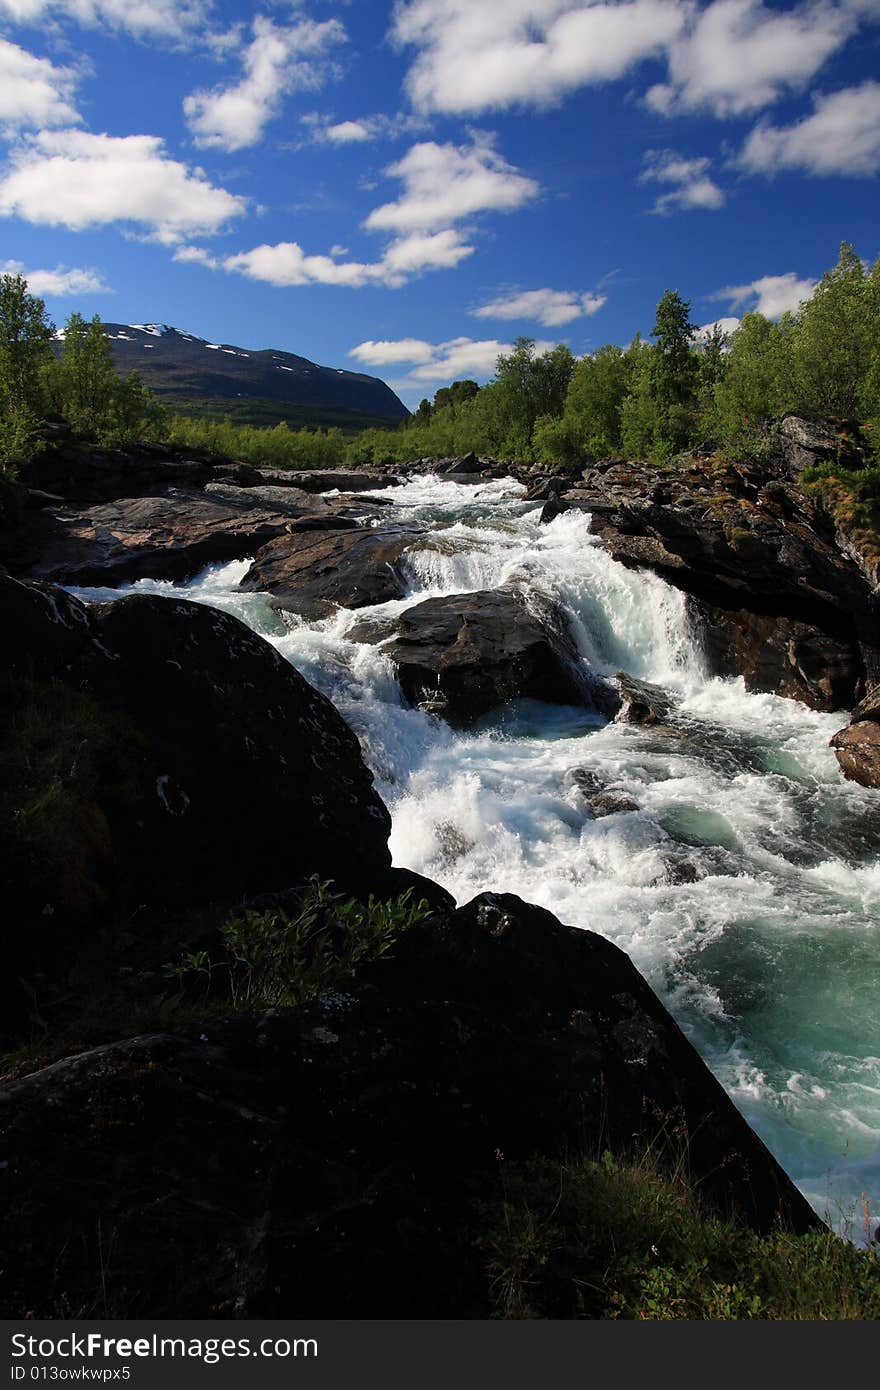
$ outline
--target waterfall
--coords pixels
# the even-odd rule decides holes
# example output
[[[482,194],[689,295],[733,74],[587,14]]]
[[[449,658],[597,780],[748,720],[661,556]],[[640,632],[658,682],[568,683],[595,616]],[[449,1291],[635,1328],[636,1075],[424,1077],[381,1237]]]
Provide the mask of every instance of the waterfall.
[[[589,529],[589,517],[571,510],[542,528],[539,505],[523,502],[521,486],[509,479],[468,487],[425,475],[387,493],[382,519],[424,522],[428,530],[405,557],[406,599],[288,628],[260,596],[236,592],[248,562],[213,567],[185,586],[143,580],[127,590],[184,596],[232,611],[256,628],[337,705],[356,731],[393,818],[393,860],[433,877],[462,901],[483,890],[506,890],[547,907],[565,922],[598,931],[628,951],[737,1103],[820,1213],[837,1220],[867,1195],[880,1203],[880,1036],[875,997],[880,965],[880,808],[875,794],[843,781],[827,742],[846,716],[821,714],[779,697],[747,694],[741,681],[708,677],[684,596],[657,577],[614,562]],[[678,699],[673,731],[607,723],[587,710],[519,700],[464,732],[452,730],[436,717],[407,707],[382,648],[354,641],[349,634],[361,618],[390,616],[435,595],[500,587],[552,598],[564,610],[580,655],[598,672],[625,671],[668,688]],[[581,769],[627,798],[633,809],[595,818],[572,774]],[[77,590],[84,598],[113,597],[117,591]]]

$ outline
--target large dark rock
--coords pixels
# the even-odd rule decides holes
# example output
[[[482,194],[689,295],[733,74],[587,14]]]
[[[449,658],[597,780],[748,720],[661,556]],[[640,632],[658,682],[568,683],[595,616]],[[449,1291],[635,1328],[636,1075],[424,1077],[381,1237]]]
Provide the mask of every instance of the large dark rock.
[[[707,1204],[764,1232],[781,1220],[797,1232],[821,1225],[623,953],[600,936],[563,926],[547,912],[507,895],[484,895],[457,912],[440,914],[408,934],[346,994],[328,997],[306,1012],[208,1019],[182,1032],[137,1037],[74,1056],[6,1086],[0,1094],[0,1153],[7,1256],[0,1263],[0,1299],[11,1317],[481,1317],[488,1305],[479,1203],[500,1196],[499,1165],[532,1157],[631,1151],[649,1143],[656,1158],[682,1163]]]
[[[21,786],[4,785],[4,915],[12,934],[7,949],[35,950],[38,967],[58,970],[76,941],[65,929],[130,918],[135,931],[145,905],[173,909],[283,887],[316,873],[361,887],[378,885],[391,865],[387,841],[391,821],[363,762],[357,739],[334,707],[264,640],[231,615],[197,604],[140,595],[89,607],[50,585],[31,586],[0,574],[0,617],[9,640],[10,674],[2,689],[2,759],[17,770]],[[55,934],[60,959],[40,947],[50,926]],[[19,765],[23,738],[33,744],[28,759],[44,772]],[[33,873],[28,872],[27,856],[38,851]],[[7,950],[7,982],[16,981]],[[22,827],[23,806],[32,806]]]
[[[515,589],[505,589],[437,597],[415,605],[394,621],[391,636],[387,624],[360,623],[350,632],[354,640],[384,642],[383,651],[394,664],[401,687],[409,701],[440,714],[453,724],[467,724],[503,701],[525,696],[556,703],[585,705],[611,717],[620,704],[613,689],[590,674],[579,657],[559,608],[532,595],[530,605]]]
[[[798,700],[814,709],[831,712],[847,707],[864,684],[864,665],[857,644],[852,641],[842,641],[809,624],[787,618],[745,611],[729,612],[706,605],[703,609],[703,644],[714,672],[723,675],[742,675],[747,690],[769,692]]]
[[[337,490],[341,492],[354,492],[379,489],[383,490],[400,485],[400,480],[397,476],[384,472],[339,469],[327,470],[309,469],[311,470],[291,470],[288,475],[291,485],[311,493],[321,493]]]
[[[294,611],[315,611],[315,605],[337,605],[350,608],[370,606],[403,597],[406,592],[406,582],[399,563],[405,552],[413,547],[424,533],[421,527],[390,525],[372,528],[348,529],[330,533],[293,531],[262,547],[241,583],[242,591],[272,593],[276,606]]]
[[[629,566],[649,568],[697,600],[709,631],[708,651],[719,674],[743,673],[752,689],[790,695],[824,710],[853,704],[880,663],[877,597],[856,563],[839,545],[834,524],[819,504],[788,479],[785,464],[726,465],[695,459],[691,466],[673,470],[616,461],[589,471],[581,486],[567,489],[564,502],[591,515],[593,528],[616,558]]]
[[[668,692],[658,685],[639,680],[620,670],[613,679],[613,684],[621,700],[621,706],[616,716],[618,722],[650,726],[666,722],[673,709],[673,699]]]
[[[268,506],[242,501],[256,490],[231,488],[232,499],[221,490],[217,495],[178,492],[168,496],[131,497],[80,510],[67,506],[46,508],[32,518],[24,535],[13,539],[14,547],[9,566],[25,577],[68,584],[113,586],[142,577],[177,580],[192,576],[209,563],[243,558],[282,532],[291,516],[315,511],[312,500]]]

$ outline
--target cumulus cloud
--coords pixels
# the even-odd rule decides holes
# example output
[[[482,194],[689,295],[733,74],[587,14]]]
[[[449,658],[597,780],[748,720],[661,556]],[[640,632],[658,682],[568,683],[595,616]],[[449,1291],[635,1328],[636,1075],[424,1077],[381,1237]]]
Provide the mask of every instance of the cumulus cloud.
[[[463,114],[524,104],[548,106],[580,86],[617,79],[642,60],[663,52],[682,29],[688,9],[680,0],[622,0],[618,3],[585,3],[581,0],[505,0],[505,4],[477,4],[470,0],[410,0],[397,6],[392,33],[399,45],[417,47],[418,54],[407,78],[407,88],[414,105],[421,110]]]
[[[723,316],[698,328],[695,335],[698,342],[707,340],[712,337],[716,329],[729,336],[739,327],[741,321],[739,317],[733,316]]]
[[[352,119],[338,120],[331,114],[314,111],[300,116],[300,122],[309,129],[309,140],[314,143],[327,143],[336,145],[359,144],[385,139],[396,139],[423,129],[427,122],[421,116],[411,113],[399,113],[392,115],[380,113]]]
[[[817,176],[844,175],[866,177],[876,174],[880,168],[880,82],[867,81],[858,86],[815,97],[813,113],[790,125],[780,127],[765,123],[759,124],[749,135],[738,162],[748,171],[768,174],[795,169]]]
[[[252,27],[253,37],[242,56],[244,76],[233,86],[196,91],[184,98],[183,107],[189,127],[198,146],[217,146],[230,152],[253,145],[259,141],[267,124],[279,114],[284,96],[296,90],[313,89],[321,85],[327,74],[326,65],[320,61],[330,48],[346,40],[346,31],[339,21],[332,19],[320,23],[306,19],[290,27],[280,27],[264,16],[256,16]]]
[[[437,344],[413,338],[393,341],[365,341],[348,352],[350,356],[370,366],[413,363],[413,369],[409,374],[409,383],[436,382],[469,376],[486,376],[494,374],[497,358],[512,351],[514,345],[496,340],[475,340],[468,337],[460,337]],[[557,344],[538,340],[535,344],[535,351],[539,354],[551,350]]]
[[[861,20],[856,8],[823,0],[813,0],[786,12],[770,8],[759,0],[716,0],[705,9],[694,12],[694,18],[672,43],[669,55],[669,82],[650,87],[646,97],[648,105],[663,115],[706,108],[721,118],[746,113],[770,105],[787,91],[802,89],[830,58],[854,34]]]
[[[180,37],[205,24],[211,8],[211,0],[0,0],[0,18],[30,26],[60,17],[69,18],[87,27],[104,27],[127,32],[137,37]]]
[[[223,268],[278,287],[291,287],[312,284],[336,285],[358,288],[371,284],[381,284],[391,288],[399,288],[415,275],[425,271],[453,267],[474,251],[453,229],[447,229],[433,234],[415,234],[394,240],[378,260],[371,262],[341,260],[332,255],[308,254],[295,242],[265,244],[214,262],[211,268]]]
[[[537,289],[500,297],[471,311],[472,316],[480,318],[495,318],[505,320],[530,319],[549,327],[562,325],[580,317],[593,315],[605,304],[607,296],[601,294]]]
[[[710,176],[711,160],[707,157],[686,158],[671,150],[646,152],[645,166],[640,176],[640,182],[652,182],[671,185],[667,191],[659,195],[653,206],[653,212],[663,215],[678,211],[694,209],[718,210],[725,205],[726,195]]]
[[[43,269],[27,270],[23,262],[10,260],[0,264],[0,274],[22,275],[27,281],[30,292],[36,295],[61,297],[68,295],[86,293],[107,293],[112,291],[96,270],[58,266],[53,270]]]
[[[400,232],[427,231],[446,226],[483,211],[513,211],[537,196],[540,188],[536,181],[521,174],[495,151],[487,137],[465,146],[424,142],[414,144],[402,159],[388,168],[386,173],[403,181],[404,189],[398,200],[382,205],[371,212],[364,224],[367,228]]]
[[[732,308],[739,308],[745,311],[755,311],[770,319],[776,319],[788,311],[795,311],[801,302],[812,297],[816,287],[816,281],[798,276],[794,271],[779,275],[769,275],[758,278],[746,284],[727,287],[711,295],[711,299],[725,302]]]
[[[57,67],[49,60],[38,57],[0,37],[0,129],[8,134],[25,127],[42,128],[75,123],[81,119],[72,104],[78,75],[72,68]]]
[[[194,236],[215,234],[246,210],[246,200],[210,183],[202,169],[191,169],[167,155],[160,137],[141,135],[117,137],[68,129],[39,132],[13,151],[10,171],[0,181],[0,216],[17,216],[36,225],[63,226],[75,231],[113,223],[130,224],[141,233],[171,245]]]

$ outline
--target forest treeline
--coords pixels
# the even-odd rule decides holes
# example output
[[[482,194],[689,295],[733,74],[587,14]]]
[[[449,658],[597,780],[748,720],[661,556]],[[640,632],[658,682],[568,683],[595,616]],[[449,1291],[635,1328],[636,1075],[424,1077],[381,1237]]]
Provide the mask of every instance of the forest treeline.
[[[859,422],[880,437],[880,261],[867,268],[850,243],[842,243],[837,264],[823,275],[812,297],[775,322],[755,312],[745,314],[735,332],[699,331],[690,319],[691,305],[677,290],[667,290],[658,303],[649,342],[638,336],[625,348],[609,343],[577,360],[565,344],[539,354],[532,339],[523,338],[497,360],[495,379],[481,387],[473,380],[456,381],[423,401],[407,421],[393,429],[368,429],[348,440],[338,428],[292,430],[284,423],[265,429],[167,413],[135,373],[120,379],[99,320],[70,315],[58,353],[52,345],[57,333],[40,299],[29,294],[22,276],[0,277],[0,466],[8,473],[40,447],[42,423],[49,415],[62,415],[84,437],[123,447],[145,438],[227,454],[258,465],[301,468],[351,464],[384,464],[474,451],[500,459],[574,469],[613,454],[667,464],[683,451],[706,445],[729,458],[759,457],[767,444],[766,422],[787,412]]]

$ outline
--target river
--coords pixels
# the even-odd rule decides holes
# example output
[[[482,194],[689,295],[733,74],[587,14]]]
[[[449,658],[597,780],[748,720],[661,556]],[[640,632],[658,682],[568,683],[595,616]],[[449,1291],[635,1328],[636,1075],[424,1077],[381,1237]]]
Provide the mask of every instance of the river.
[[[725,1088],[819,1213],[857,1240],[864,1239],[863,1202],[869,1200],[875,1227],[880,1203],[880,795],[844,781],[827,741],[848,715],[817,713],[793,701],[745,691],[742,681],[709,678],[683,596],[656,576],[627,569],[608,556],[581,513],[570,512],[541,527],[541,504],[525,503],[521,485],[508,478],[473,487],[423,475],[387,493],[381,520],[421,521],[434,526],[429,542],[406,555],[407,598],[288,628],[263,597],[236,592],[249,561],[216,566],[184,585],[144,580],[120,590],[77,589],[88,600],[135,591],[187,597],[234,613],[266,637],[338,707],[357,733],[393,819],[393,862],[429,875],[463,902],[482,890],[509,891],[546,907],[567,923],[596,930],[623,948],[656,990]],[[392,614],[434,595],[495,588],[503,584],[552,596],[565,610],[581,653],[595,671],[628,673],[664,686],[680,699],[672,731],[605,722],[582,709],[522,701],[494,712],[467,732],[453,731],[434,715],[406,707],[389,663],[379,648],[350,640],[347,632],[361,618]],[[571,774],[585,768],[635,801],[639,808],[594,819]]]

